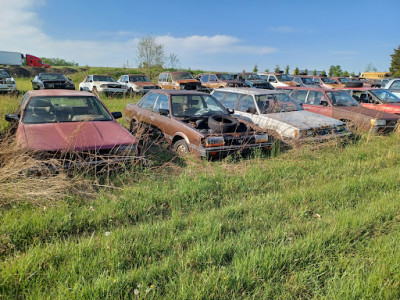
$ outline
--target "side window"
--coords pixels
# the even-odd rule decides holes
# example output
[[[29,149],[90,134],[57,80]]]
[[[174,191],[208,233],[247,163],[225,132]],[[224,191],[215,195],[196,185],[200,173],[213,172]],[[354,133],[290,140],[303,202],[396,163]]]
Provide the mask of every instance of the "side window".
[[[142,102],[142,108],[151,111],[153,111],[154,105],[158,96],[158,94],[152,93]]]
[[[204,75],[202,76],[201,77],[201,81],[204,82],[208,82],[209,80],[209,75]]]
[[[294,90],[290,95],[290,97],[298,103],[305,103],[306,101],[306,97],[308,92],[305,90]]]
[[[393,89],[400,89],[400,81],[394,81],[391,86],[390,88]]]
[[[223,106],[230,109],[234,109],[236,107],[237,101],[239,97],[239,94],[232,93],[228,93],[223,100],[220,101]]]
[[[323,101],[327,102],[327,100],[323,93],[319,91],[310,91],[308,95],[308,97],[306,103],[308,104],[317,105],[321,105],[321,101]]]
[[[250,95],[242,95],[239,101],[237,110],[250,113],[256,113],[256,110],[254,101],[252,96]]]
[[[322,83],[320,79],[318,78],[314,78],[313,81],[318,84],[321,84]]]
[[[166,75],[168,76],[167,79],[168,82],[171,83],[172,83],[172,81],[171,74]]]
[[[18,108],[17,113],[21,113],[21,112],[24,107],[26,103],[29,98],[29,94],[27,93],[26,93],[21,100],[20,104]]]
[[[215,75],[213,74],[214,75],[210,75],[209,80],[210,81],[215,81],[213,82],[217,81],[217,79]]]
[[[158,113],[160,109],[165,109],[169,110],[168,100],[168,96],[164,95],[159,95],[158,99],[156,103],[154,111],[157,113]]]
[[[276,82],[276,77],[274,76],[270,76],[268,80],[270,82]]]

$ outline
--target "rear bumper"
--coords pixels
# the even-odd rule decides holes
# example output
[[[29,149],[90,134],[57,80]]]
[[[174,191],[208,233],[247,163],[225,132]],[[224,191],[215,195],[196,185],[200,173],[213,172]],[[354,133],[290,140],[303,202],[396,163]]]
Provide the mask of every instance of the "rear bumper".
[[[16,85],[14,84],[0,84],[0,92],[3,92],[16,91]]]
[[[267,150],[271,148],[273,142],[264,142],[262,143],[252,144],[234,145],[230,146],[212,147],[209,148],[201,147],[191,144],[189,146],[190,149],[199,154],[199,156],[207,158],[207,159],[215,157],[216,158],[222,158],[234,153],[238,153],[245,154],[250,153],[256,149]]]

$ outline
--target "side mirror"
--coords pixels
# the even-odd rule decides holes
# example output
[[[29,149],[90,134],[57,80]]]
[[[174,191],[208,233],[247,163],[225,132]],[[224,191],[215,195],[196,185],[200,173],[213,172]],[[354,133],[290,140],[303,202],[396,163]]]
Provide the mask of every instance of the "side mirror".
[[[235,110],[234,112],[234,109],[227,108],[229,109],[226,110],[230,113],[228,114],[234,114]]]
[[[169,116],[169,110],[167,109],[159,109],[158,113],[163,116]]]
[[[89,82],[93,82],[93,80],[89,80]]]
[[[8,122],[18,122],[20,118],[21,117],[17,114],[6,114],[5,116],[5,120]]]
[[[328,106],[328,102],[323,100],[323,101],[320,102],[320,105],[324,106]]]
[[[120,112],[113,112],[111,113],[115,120],[116,119],[122,118],[122,113]]]

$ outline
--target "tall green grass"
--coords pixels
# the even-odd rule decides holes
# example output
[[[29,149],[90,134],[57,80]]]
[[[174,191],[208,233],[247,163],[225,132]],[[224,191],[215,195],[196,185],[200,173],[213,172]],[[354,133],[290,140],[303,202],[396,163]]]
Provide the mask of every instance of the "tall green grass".
[[[276,299],[315,298],[397,299],[400,295],[399,283],[400,279],[400,204],[399,187],[400,138],[396,135],[386,137],[364,137],[353,144],[294,149],[274,158],[256,158],[239,161],[206,162],[188,158],[184,167],[117,174],[111,180],[115,187],[112,191],[100,190],[97,199],[68,197],[56,204],[45,208],[21,203],[1,210],[0,226],[1,250],[0,294],[5,298],[61,298],[65,299],[98,298],[272,298]]]

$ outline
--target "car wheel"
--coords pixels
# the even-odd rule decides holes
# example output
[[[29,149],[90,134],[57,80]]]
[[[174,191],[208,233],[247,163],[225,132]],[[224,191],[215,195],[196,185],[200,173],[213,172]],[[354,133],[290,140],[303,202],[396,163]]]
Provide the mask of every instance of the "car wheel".
[[[174,144],[172,149],[176,154],[181,155],[185,155],[189,153],[189,148],[185,140],[181,139],[177,141]]]

